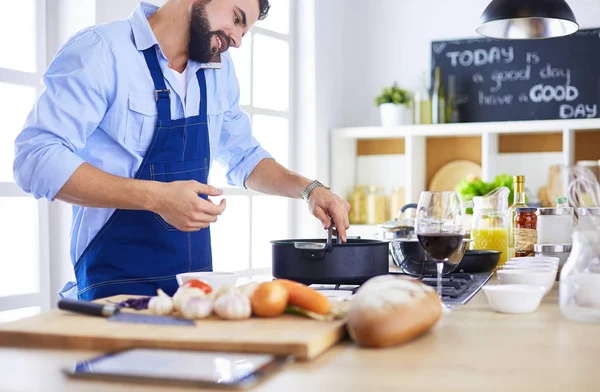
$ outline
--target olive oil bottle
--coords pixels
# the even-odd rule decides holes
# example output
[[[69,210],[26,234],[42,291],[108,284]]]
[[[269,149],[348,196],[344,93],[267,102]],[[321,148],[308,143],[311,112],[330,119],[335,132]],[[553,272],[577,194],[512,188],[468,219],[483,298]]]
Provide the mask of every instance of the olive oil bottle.
[[[516,209],[519,208],[528,207],[526,203],[525,182],[525,176],[519,175],[514,177],[513,181],[514,195],[514,200],[512,205],[509,209],[508,214],[509,223],[508,244],[508,254],[507,261],[516,256],[515,255],[515,223]]]

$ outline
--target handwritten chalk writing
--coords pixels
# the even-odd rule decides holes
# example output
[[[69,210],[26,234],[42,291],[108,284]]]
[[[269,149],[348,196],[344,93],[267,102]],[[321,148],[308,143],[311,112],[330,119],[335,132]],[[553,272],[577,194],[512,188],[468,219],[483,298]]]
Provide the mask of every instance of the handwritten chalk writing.
[[[559,114],[561,119],[582,118],[595,118],[597,114],[597,104],[589,105],[579,104],[575,106],[564,104],[560,105],[560,110]]]
[[[551,86],[549,85],[537,84],[530,89],[529,96],[532,102],[538,103],[543,102],[547,103],[552,101],[561,102],[565,101],[570,102],[578,98],[579,92],[576,87],[568,85]]]
[[[496,86],[490,87],[490,92],[495,92],[499,91],[502,86],[503,82],[510,82],[523,81],[530,80],[531,76],[531,66],[529,65],[524,69],[519,70],[497,71],[493,71],[491,75],[491,79],[496,82]]]
[[[540,70],[539,74],[542,79],[559,78],[566,78],[566,84],[570,84],[571,78],[571,73],[570,69],[552,68],[551,64],[547,64],[546,67]]]
[[[474,83],[483,83],[484,81],[484,76],[480,73],[475,73],[472,78]]]
[[[481,91],[479,91],[479,105],[481,106],[508,105],[512,104],[514,98],[513,94],[508,94],[500,96],[490,95],[486,95]]]
[[[512,62],[514,59],[514,51],[513,46],[506,48],[493,47],[489,50],[483,49],[468,50],[449,52],[445,54],[450,60],[452,66],[455,67],[459,65],[464,67],[468,67],[472,65],[480,66],[497,63],[503,63],[507,64]]]
[[[521,102],[525,103],[529,101],[529,96],[528,98],[527,94],[521,93],[518,98],[519,102]]]
[[[538,54],[535,52],[527,52],[526,56],[526,60],[528,64],[537,64],[540,62],[540,58]]]

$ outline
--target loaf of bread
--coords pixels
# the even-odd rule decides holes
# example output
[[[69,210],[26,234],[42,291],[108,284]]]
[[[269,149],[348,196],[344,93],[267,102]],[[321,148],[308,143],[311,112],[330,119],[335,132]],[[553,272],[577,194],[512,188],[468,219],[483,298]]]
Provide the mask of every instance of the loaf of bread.
[[[351,301],[347,321],[347,329],[352,340],[359,345],[367,347],[383,347],[397,345],[407,342],[424,333],[434,326],[441,317],[442,309],[442,304],[435,290],[415,279],[396,275],[385,275],[372,278],[361,286]]]

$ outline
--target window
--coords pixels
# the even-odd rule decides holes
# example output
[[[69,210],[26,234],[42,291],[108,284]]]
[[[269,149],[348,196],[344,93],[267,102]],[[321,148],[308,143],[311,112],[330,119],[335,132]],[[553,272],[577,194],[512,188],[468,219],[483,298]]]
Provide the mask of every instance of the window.
[[[240,49],[230,48],[240,85],[240,102],[242,109],[250,116],[254,135],[264,148],[282,165],[288,167],[292,161],[291,147],[293,139],[290,67],[292,63],[291,55],[293,14],[290,10],[290,0],[278,0],[273,2],[267,19],[258,22],[244,38]],[[271,269],[271,240],[287,238],[291,230],[291,201],[285,198],[261,195],[251,191],[227,186],[224,170],[215,161],[210,174],[210,184],[224,189],[223,197],[227,199],[227,208],[217,223],[211,226],[213,253],[214,270],[238,271]]]
[[[0,14],[0,53],[11,55],[0,56],[0,117],[3,123],[0,133],[0,322],[34,314],[49,307],[49,298],[47,294],[49,286],[48,274],[47,227],[48,210],[46,201],[38,201],[22,192],[15,184],[12,173],[12,166],[14,155],[14,140],[21,129],[38,93],[40,79],[45,67],[45,0],[20,0],[10,2],[11,12],[5,9]],[[0,8],[8,8],[8,2],[3,2]]]

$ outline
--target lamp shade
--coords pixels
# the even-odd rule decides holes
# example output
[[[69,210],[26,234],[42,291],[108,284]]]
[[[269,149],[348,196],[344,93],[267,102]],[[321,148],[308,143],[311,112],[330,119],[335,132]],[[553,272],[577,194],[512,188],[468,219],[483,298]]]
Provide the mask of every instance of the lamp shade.
[[[575,17],[569,5],[563,0],[493,0],[483,12],[476,30],[480,34],[491,38],[506,39],[540,39],[558,37],[575,33],[579,27]]]

